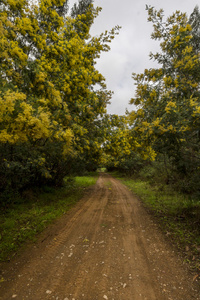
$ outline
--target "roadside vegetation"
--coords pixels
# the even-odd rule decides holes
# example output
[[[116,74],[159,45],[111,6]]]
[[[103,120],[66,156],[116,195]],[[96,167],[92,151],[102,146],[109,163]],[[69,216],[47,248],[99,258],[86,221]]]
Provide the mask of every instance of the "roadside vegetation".
[[[22,193],[22,195],[12,195],[11,204],[0,212],[0,261],[10,260],[25,243],[29,241],[35,241],[38,233],[45,229],[48,225],[56,219],[64,214],[77,203],[83,195],[86,188],[96,183],[97,177],[97,173],[91,173],[90,175],[71,178],[66,178],[63,187],[55,188],[46,186],[32,190],[27,190]]]

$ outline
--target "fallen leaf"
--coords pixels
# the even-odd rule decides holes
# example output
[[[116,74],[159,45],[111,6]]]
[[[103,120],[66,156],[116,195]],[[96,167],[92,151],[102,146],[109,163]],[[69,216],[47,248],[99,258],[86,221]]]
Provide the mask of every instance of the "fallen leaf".
[[[194,276],[193,281],[194,282],[199,276],[199,274],[198,274]]]
[[[86,238],[82,241],[84,242],[88,242],[90,241]]]

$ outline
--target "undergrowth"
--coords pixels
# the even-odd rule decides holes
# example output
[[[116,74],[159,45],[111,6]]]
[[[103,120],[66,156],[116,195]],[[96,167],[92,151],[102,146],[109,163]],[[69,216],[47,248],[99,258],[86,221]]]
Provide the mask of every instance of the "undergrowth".
[[[0,261],[8,260],[15,255],[21,246],[27,241],[35,241],[37,234],[47,227],[51,222],[65,213],[81,198],[85,189],[86,188],[96,183],[97,177],[91,176],[81,176],[83,177],[65,178],[65,185],[61,188],[54,188],[46,186],[41,189],[24,191],[24,192],[21,196],[17,195],[14,200],[12,199],[11,203],[6,209],[2,209],[0,213]]]
[[[172,190],[167,186],[158,186],[149,184],[147,181],[131,179],[114,174],[114,176],[119,178],[131,190],[138,196],[150,212],[154,214],[158,219],[161,226],[167,237],[177,246],[179,250],[184,256],[186,261],[189,262],[192,268],[200,271],[200,201],[197,199],[193,199],[187,195],[176,192]]]

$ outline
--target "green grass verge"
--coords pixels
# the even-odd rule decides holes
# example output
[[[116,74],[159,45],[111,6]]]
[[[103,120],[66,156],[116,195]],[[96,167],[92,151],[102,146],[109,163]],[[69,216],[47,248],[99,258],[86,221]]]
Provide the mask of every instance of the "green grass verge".
[[[17,197],[13,203],[8,209],[0,212],[0,261],[9,260],[22,246],[27,241],[36,241],[36,235],[49,225],[54,220],[61,216],[77,203],[83,195],[85,188],[86,188],[96,183],[97,176],[81,176],[83,177],[67,178],[65,180],[65,186],[61,188],[57,189],[47,187],[43,187],[43,191],[26,191],[22,197]]]
[[[200,201],[192,199],[186,195],[180,194],[170,190],[167,186],[161,188],[156,186],[152,186],[147,182],[140,180],[130,179],[117,176],[131,191],[138,196],[151,213],[152,212],[158,219],[162,229],[170,239],[178,248],[185,258],[195,270],[200,270]]]

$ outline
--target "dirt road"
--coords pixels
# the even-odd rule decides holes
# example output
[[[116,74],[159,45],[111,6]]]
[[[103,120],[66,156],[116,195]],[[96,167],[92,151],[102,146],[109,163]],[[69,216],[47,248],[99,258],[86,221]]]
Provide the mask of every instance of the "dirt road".
[[[106,174],[100,176],[96,184],[76,206],[42,234],[36,244],[31,246],[18,258],[8,264],[3,265],[5,282],[1,283],[0,299],[20,299],[43,300],[47,299],[70,300],[149,300],[181,300],[200,299],[197,289],[197,282],[193,281],[194,274],[190,274],[180,261],[178,257],[159,230],[153,219],[149,216],[141,204],[131,192],[117,180]]]

